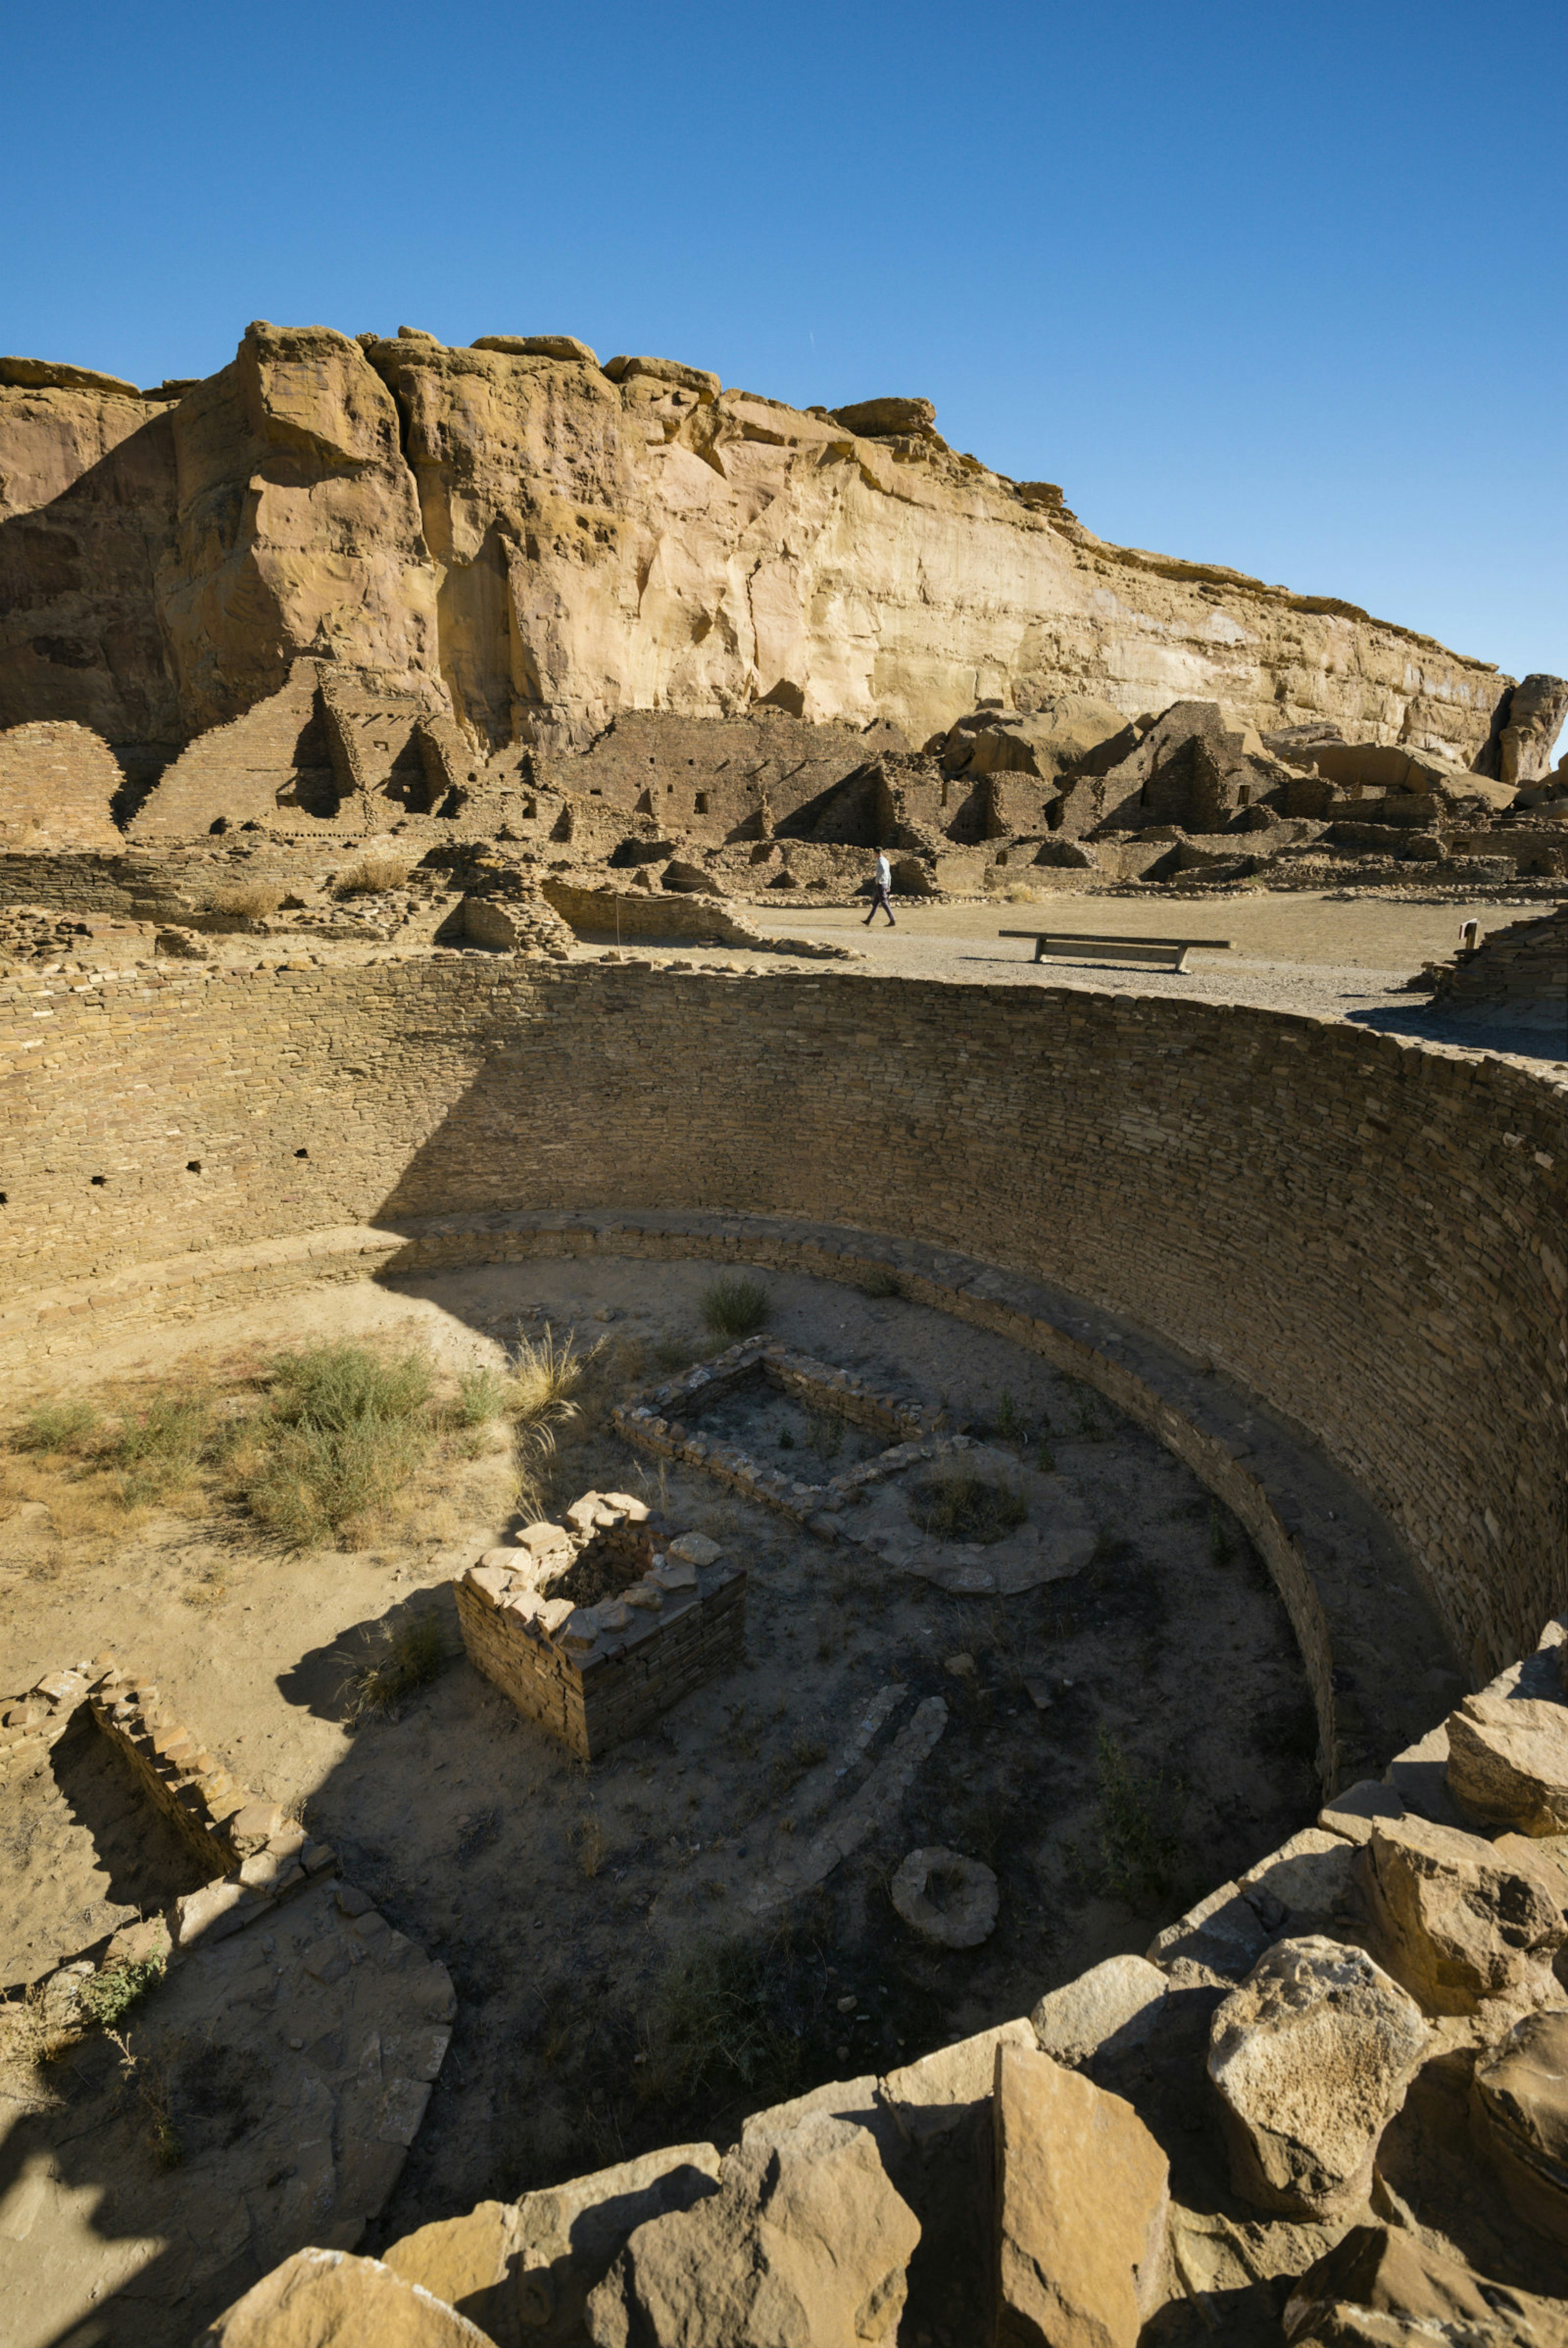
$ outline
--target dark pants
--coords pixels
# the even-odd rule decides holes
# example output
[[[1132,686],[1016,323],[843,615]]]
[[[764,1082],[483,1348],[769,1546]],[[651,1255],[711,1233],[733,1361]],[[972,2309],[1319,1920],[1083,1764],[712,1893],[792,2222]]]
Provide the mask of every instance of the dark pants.
[[[863,925],[869,927],[874,919],[875,912],[879,908],[886,913],[890,925],[896,926],[892,908],[889,890],[880,885],[873,885],[873,896],[871,910]]]

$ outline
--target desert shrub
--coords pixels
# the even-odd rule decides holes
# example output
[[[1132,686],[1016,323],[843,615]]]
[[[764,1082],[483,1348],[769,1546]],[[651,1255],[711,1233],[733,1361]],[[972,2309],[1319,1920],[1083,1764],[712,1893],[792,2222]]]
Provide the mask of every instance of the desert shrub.
[[[1024,1522],[1028,1510],[1020,1494],[974,1476],[950,1473],[930,1478],[914,1490],[911,1513],[922,1529],[939,1539],[991,1545]]]
[[[257,1521],[295,1548],[340,1535],[352,1520],[388,1506],[429,1451],[428,1430],[410,1422],[368,1420],[335,1429],[307,1422],[279,1427],[244,1486],[243,1499]]]
[[[1117,1739],[1102,1726],[1097,1733],[1097,1765],[1099,1790],[1098,1829],[1105,1887],[1110,1894],[1136,1906],[1168,1899],[1174,1883],[1179,1846],[1171,1824],[1172,1792],[1162,1780],[1146,1781],[1134,1770]]]
[[[883,1299],[901,1297],[904,1293],[901,1276],[890,1267],[874,1267],[861,1283],[862,1292],[870,1298]]]
[[[744,2091],[758,2105],[783,2099],[798,2087],[802,2041],[780,2006],[778,1979],[766,1952],[743,1941],[703,1941],[670,1958],[640,2019],[639,2036],[645,2060],[638,2072],[639,2093],[648,2099],[676,2101],[704,2094]]]
[[[841,1451],[847,1424],[841,1415],[831,1412],[811,1413],[810,1441],[811,1450],[824,1464],[830,1463]]]
[[[374,1717],[395,1721],[414,1694],[438,1676],[451,1658],[442,1624],[436,1614],[427,1609],[398,1622],[378,1624],[366,1641],[365,1653],[350,1671],[340,1690],[348,1722],[356,1726]]]
[[[121,1503],[129,1509],[171,1497],[191,1486],[211,1457],[219,1426],[215,1395],[207,1388],[174,1388],[152,1395],[141,1406],[126,1411],[117,1432],[99,1447],[100,1461],[114,1471]]]
[[[369,853],[356,865],[340,873],[335,885],[339,895],[375,894],[405,888],[411,870],[409,859],[394,855]]]
[[[163,1976],[166,1959],[160,1954],[109,1966],[85,1982],[80,1999],[82,2012],[89,2021],[108,2030]]]
[[[273,1415],[286,1423],[341,1430],[366,1424],[406,1422],[419,1415],[431,1396],[432,1375],[428,1359],[416,1351],[390,1357],[346,1342],[329,1342],[276,1357],[269,1367]]]
[[[508,1403],[509,1382],[500,1373],[487,1365],[459,1374],[459,1393],[455,1414],[459,1425],[476,1428],[490,1424],[504,1414]]]
[[[245,1503],[260,1523],[296,1547],[339,1534],[351,1519],[388,1506],[428,1454],[433,1436],[427,1410],[433,1383],[429,1363],[417,1352],[388,1357],[346,1343],[325,1343],[273,1360],[268,1408],[235,1449],[236,1479]]]
[[[700,1311],[703,1323],[713,1334],[733,1340],[755,1334],[766,1324],[771,1314],[771,1299],[765,1282],[741,1276],[726,1275],[712,1282],[701,1297]]]
[[[99,1426],[98,1413],[84,1399],[41,1406],[34,1410],[13,1435],[14,1446],[22,1450],[61,1454],[78,1454],[86,1450]]]
[[[282,905],[284,892],[282,888],[257,882],[241,883],[214,893],[211,902],[213,911],[226,917],[251,920],[265,918],[276,912]]]

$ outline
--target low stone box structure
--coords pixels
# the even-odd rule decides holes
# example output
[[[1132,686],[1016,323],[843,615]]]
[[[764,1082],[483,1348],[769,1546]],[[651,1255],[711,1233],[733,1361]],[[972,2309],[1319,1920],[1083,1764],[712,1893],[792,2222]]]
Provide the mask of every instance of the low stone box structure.
[[[454,1583],[459,1621],[468,1656],[521,1711],[589,1762],[639,1732],[705,1681],[743,1660],[746,1572],[700,1534],[676,1535],[629,1496],[590,1493],[566,1511],[569,1527],[542,1524],[526,1528],[516,1549],[492,1550]],[[569,1578],[583,1591],[603,1588],[610,1593],[585,1604],[550,1591]]]

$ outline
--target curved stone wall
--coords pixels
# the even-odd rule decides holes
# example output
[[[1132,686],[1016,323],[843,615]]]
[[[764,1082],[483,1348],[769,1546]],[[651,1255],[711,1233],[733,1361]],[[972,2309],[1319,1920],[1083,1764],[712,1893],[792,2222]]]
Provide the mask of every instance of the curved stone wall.
[[[270,1278],[307,1277],[344,1227],[604,1205],[798,1214],[950,1248],[1058,1283],[1212,1362],[1283,1409],[1325,1447],[1399,1531],[1455,1643],[1480,1675],[1528,1645],[1566,1594],[1563,1492],[1568,1087],[1529,1066],[1245,1009],[1128,997],[828,976],[748,978],[439,959],[256,971],[139,969],[114,983],[13,981],[0,1029],[7,1062],[0,1242],[11,1294],[0,1328],[14,1369],[38,1377],[47,1354],[182,1292],[197,1301]]]

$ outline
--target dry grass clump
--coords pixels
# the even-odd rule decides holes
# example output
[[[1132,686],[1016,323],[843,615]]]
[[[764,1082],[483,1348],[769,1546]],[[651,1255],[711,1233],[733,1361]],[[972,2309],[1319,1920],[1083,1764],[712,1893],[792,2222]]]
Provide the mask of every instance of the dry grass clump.
[[[772,1313],[769,1289],[760,1281],[735,1275],[726,1275],[714,1282],[703,1293],[700,1304],[701,1320],[713,1334],[733,1341],[754,1334],[765,1326]]]
[[[537,1517],[549,1513],[550,1477],[559,1427],[583,1418],[583,1384],[604,1349],[603,1340],[579,1352],[573,1329],[560,1340],[549,1327],[538,1339],[520,1335],[515,1361],[502,1388],[502,1409],[514,1424],[518,1473],[515,1505]]]
[[[366,1651],[339,1689],[349,1725],[357,1726],[375,1717],[396,1722],[413,1695],[438,1677],[452,1659],[440,1621],[433,1612],[424,1611],[397,1624],[379,1623],[367,1640]]]
[[[520,1336],[507,1395],[507,1408],[521,1426],[542,1426],[562,1423],[577,1416],[580,1406],[574,1400],[588,1367],[601,1351],[603,1341],[583,1352],[577,1351],[575,1330],[570,1330],[560,1341],[549,1327],[537,1340]]]
[[[699,2094],[728,2094],[741,2088],[758,2105],[785,2099],[799,2088],[802,2049],[799,2033],[784,2005],[769,1952],[743,1941],[705,1941],[671,1958],[664,1968],[639,2023],[640,2055],[636,2092],[645,2101],[682,2102]]]
[[[214,893],[211,902],[213,911],[226,917],[251,920],[266,918],[278,911],[283,903],[284,892],[282,888],[258,882],[248,882],[235,885]]]
[[[372,852],[338,875],[335,885],[338,895],[376,894],[402,889],[407,885],[412,867],[410,859],[391,854]]]
[[[108,1393],[100,1404],[67,1399],[37,1406],[9,1436],[6,1482],[23,1497],[46,1500],[57,1536],[121,1530],[154,1508],[189,1513],[226,1501],[241,1508],[267,1530],[296,1546],[339,1537],[352,1521],[388,1509],[444,1433],[430,1361],[420,1352],[391,1355],[346,1343],[325,1343],[288,1354],[225,1384],[201,1373]]]
[[[224,1398],[212,1382],[201,1376],[126,1393],[100,1408],[83,1399],[67,1399],[37,1406],[11,1434],[9,1448],[26,1465],[10,1469],[6,1481],[27,1498],[46,1499],[55,1531],[65,1538],[108,1530],[139,1518],[154,1507],[186,1509],[205,1488],[224,1432]]]
[[[951,1473],[930,1478],[915,1491],[911,1512],[920,1528],[938,1539],[990,1545],[1024,1522],[1028,1510],[1020,1494],[976,1477]]]

